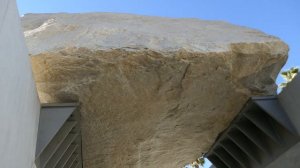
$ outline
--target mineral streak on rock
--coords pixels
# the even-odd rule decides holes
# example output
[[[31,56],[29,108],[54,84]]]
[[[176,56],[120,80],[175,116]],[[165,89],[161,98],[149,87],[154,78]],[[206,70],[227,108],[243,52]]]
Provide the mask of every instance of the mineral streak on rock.
[[[275,94],[276,88],[274,81],[287,58],[288,48],[281,40],[258,31],[218,21],[206,21],[195,19],[175,19],[122,14],[100,13],[91,13],[87,14],[29,14],[22,18],[26,38],[32,60],[34,74],[40,98],[43,103],[79,101],[81,104],[84,168],[109,168],[154,168],[158,167],[169,168],[181,167],[197,158],[202,152],[206,152],[219,133],[226,128],[248,98],[254,95],[268,95]]]

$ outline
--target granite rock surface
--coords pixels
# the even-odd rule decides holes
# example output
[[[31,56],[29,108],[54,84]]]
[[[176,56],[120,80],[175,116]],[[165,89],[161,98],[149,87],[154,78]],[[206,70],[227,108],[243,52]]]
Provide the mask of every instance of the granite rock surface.
[[[70,14],[62,13],[58,14],[27,14],[22,19],[25,35],[32,61],[33,69],[40,99],[42,103],[79,101],[81,105],[84,168],[97,168],[101,167],[120,168],[170,168],[181,167],[195,159],[208,150],[219,133],[226,128],[250,96],[259,95],[271,95],[276,93],[276,86],[274,82],[281,68],[287,59],[288,49],[287,45],[277,38],[252,29],[236,26],[222,21],[209,21],[194,19],[177,19],[121,14],[104,13]]]

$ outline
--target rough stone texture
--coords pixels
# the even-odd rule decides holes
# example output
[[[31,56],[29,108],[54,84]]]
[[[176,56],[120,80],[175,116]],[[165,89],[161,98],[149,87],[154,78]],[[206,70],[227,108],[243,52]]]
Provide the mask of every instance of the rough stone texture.
[[[88,14],[29,14],[22,18],[26,39],[32,58],[34,72],[41,102],[58,102],[77,101],[81,102],[84,168],[90,168],[109,167],[114,168],[120,167],[129,168],[151,168],[156,167],[169,168],[180,167],[195,159],[208,149],[216,137],[229,123],[239,111],[246,100],[253,95],[267,95],[275,93],[276,87],[274,80],[285,61],[287,57],[288,47],[278,39],[258,31],[221,22],[192,19],[174,19],[123,14],[97,13]]]

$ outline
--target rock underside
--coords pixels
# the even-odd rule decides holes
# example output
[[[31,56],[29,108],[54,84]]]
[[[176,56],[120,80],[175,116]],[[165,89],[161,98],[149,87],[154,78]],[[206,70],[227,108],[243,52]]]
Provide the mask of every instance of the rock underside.
[[[256,30],[235,26],[224,22],[193,19],[176,19],[131,15],[127,14],[96,13],[87,14],[29,14],[21,18],[27,43],[32,60],[33,70],[41,102],[46,103],[79,101],[82,118],[83,154],[84,168],[95,168],[104,167],[117,168],[152,168],[157,167],[168,168],[181,167],[195,159],[208,150],[219,133],[226,128],[250,96],[257,95],[269,95],[277,93],[274,81],[287,58],[288,48],[284,43],[277,38],[265,34]]]

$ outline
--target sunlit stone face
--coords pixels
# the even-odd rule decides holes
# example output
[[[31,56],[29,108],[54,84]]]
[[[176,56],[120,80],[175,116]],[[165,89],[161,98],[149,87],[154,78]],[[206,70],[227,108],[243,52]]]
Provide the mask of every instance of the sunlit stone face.
[[[206,21],[191,19],[175,19],[103,13],[93,13],[89,14],[53,14],[25,15],[22,19],[27,42],[31,55],[35,78],[41,102],[60,102],[79,101],[81,105],[84,167],[88,168],[109,167],[129,167],[144,168],[163,167],[170,168],[183,166],[187,163],[193,161],[202,153],[206,152],[217,136],[229,123],[241,108],[245,101],[252,95],[267,95],[274,94],[276,89],[274,80],[286,59],[288,50],[287,46],[277,38],[266,35],[260,32],[222,22]]]

